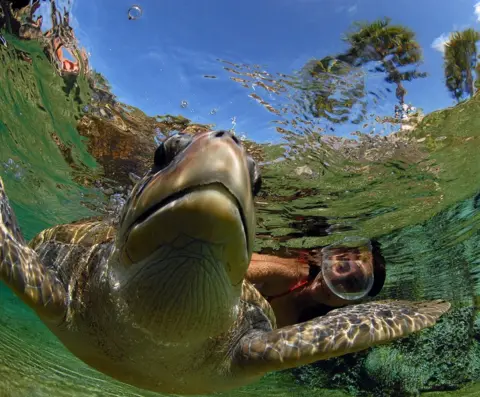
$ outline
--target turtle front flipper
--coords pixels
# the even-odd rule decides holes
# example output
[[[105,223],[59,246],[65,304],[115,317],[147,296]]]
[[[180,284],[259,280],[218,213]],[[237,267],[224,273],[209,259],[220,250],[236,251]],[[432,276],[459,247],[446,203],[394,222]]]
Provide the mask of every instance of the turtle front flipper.
[[[10,288],[29,306],[45,319],[53,321],[60,321],[65,313],[67,302],[67,294],[63,285],[52,271],[46,268],[40,261],[36,252],[27,246],[18,226],[16,218],[6,196],[2,179],[0,177],[0,279]]]
[[[434,325],[441,315],[450,310],[450,303],[440,300],[416,302],[391,300],[354,305],[331,311],[327,315],[302,323],[267,332],[258,330],[246,335],[239,344],[234,359],[237,367],[233,372],[237,371],[245,376],[253,376],[273,371],[296,367],[337,356],[360,351],[375,345],[386,343]]]

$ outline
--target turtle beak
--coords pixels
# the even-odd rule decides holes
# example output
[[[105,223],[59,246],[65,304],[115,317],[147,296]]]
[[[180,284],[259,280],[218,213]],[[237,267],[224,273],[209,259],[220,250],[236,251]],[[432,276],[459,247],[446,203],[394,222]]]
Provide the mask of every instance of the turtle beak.
[[[157,172],[150,176],[137,190],[137,196],[132,200],[131,207],[124,220],[121,231],[123,235],[122,260],[125,264],[138,263],[151,257],[162,247],[175,245],[186,236],[193,240],[223,247],[224,257],[229,269],[232,283],[238,282],[242,280],[251,256],[255,223],[252,190],[253,183],[250,162],[239,140],[230,131],[213,131],[195,136],[179,153],[170,153],[171,159],[167,155],[164,162],[158,160]]]

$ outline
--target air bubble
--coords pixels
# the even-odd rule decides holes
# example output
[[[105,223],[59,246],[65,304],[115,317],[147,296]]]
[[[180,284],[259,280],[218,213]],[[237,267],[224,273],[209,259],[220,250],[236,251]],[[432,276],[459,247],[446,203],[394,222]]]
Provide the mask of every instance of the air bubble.
[[[332,292],[339,297],[346,300],[357,300],[366,296],[373,286],[374,276],[372,247],[368,239],[357,237],[349,237],[338,243],[325,247],[322,251],[322,273],[325,283]]]
[[[140,6],[136,5],[132,5],[128,11],[128,19],[130,20],[134,20],[139,19],[142,15],[143,12]]]
[[[188,106],[188,102],[185,100],[181,101],[181,105],[180,103],[181,108],[187,108]]]

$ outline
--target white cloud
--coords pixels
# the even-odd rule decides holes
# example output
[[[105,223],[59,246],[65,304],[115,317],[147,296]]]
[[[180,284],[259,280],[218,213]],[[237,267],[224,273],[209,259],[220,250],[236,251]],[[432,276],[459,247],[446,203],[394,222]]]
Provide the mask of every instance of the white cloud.
[[[434,39],[431,45],[432,48],[442,53],[445,51],[445,46],[449,39],[450,34],[442,33],[440,36]]]
[[[337,13],[346,13],[352,16],[356,14],[358,10],[358,5],[357,1],[346,0],[346,1],[341,0],[337,0],[336,3],[339,3],[335,9],[336,14]]]
[[[351,15],[355,14],[357,12],[358,8],[359,7],[355,4],[351,6],[347,9],[347,12]]]
[[[474,6],[474,13],[476,16],[478,21],[480,21],[480,2],[477,2]]]

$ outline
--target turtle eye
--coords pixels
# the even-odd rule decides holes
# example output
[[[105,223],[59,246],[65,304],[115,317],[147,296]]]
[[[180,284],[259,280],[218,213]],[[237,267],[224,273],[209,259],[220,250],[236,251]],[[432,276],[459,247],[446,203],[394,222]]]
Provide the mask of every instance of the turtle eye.
[[[168,138],[163,142],[159,146],[156,150],[154,156],[154,164],[152,168],[152,173],[156,173],[168,166],[178,154],[184,150],[191,142],[193,138],[191,134],[183,134],[181,133]]]
[[[256,162],[249,156],[248,155],[247,162],[248,168],[250,176],[252,191],[253,196],[256,196],[259,192],[261,188],[262,182],[261,173],[260,175],[260,170]]]

